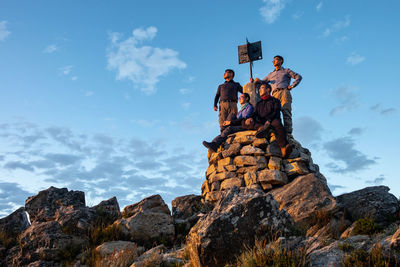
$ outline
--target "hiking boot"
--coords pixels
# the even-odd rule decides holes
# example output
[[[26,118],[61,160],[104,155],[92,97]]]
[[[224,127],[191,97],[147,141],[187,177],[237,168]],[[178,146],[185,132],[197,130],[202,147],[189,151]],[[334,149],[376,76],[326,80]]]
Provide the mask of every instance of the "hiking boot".
[[[267,136],[269,128],[270,128],[270,124],[268,123],[265,124],[258,129],[255,136],[258,138],[262,138]]]
[[[282,158],[288,158],[291,153],[293,149],[292,145],[288,144],[285,147],[281,148]]]
[[[209,142],[203,141],[202,144],[207,148],[213,152],[217,152],[218,148],[218,145],[214,142]]]

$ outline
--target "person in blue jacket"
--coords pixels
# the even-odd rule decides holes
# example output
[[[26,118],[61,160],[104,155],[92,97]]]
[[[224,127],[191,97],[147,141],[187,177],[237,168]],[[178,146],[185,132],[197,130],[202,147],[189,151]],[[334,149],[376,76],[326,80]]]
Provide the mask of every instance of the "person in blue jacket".
[[[254,107],[249,103],[250,97],[248,93],[243,93],[239,98],[239,103],[242,105],[236,117],[231,118],[230,120],[224,121],[222,126],[225,127],[222,131],[221,134],[214,138],[211,142],[203,141],[203,145],[207,148],[214,152],[216,152],[221,144],[227,139],[228,135],[241,131],[245,131],[254,127],[245,121],[252,116],[254,111]]]

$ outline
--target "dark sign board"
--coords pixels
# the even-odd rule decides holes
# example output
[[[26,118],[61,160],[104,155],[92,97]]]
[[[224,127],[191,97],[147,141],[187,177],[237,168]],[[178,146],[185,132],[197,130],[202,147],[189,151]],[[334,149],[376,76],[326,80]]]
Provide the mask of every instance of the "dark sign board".
[[[262,59],[262,54],[261,41],[257,41],[259,42],[250,43],[246,43],[248,44],[238,46],[239,65],[240,64],[250,62]]]

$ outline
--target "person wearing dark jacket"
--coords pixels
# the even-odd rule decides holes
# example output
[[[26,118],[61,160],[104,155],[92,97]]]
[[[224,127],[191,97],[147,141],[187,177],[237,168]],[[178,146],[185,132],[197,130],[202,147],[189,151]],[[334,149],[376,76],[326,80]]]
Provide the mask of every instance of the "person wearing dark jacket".
[[[277,142],[281,149],[282,157],[285,158],[291,153],[292,149],[291,145],[288,144],[285,128],[283,127],[280,114],[281,110],[281,105],[279,100],[275,98],[270,95],[271,90],[271,86],[267,83],[263,83],[260,87],[259,91],[261,99],[257,104],[254,112],[252,118],[247,119],[247,124],[254,124],[254,129],[257,130],[256,137],[259,138],[266,137],[270,129],[274,130]]]
[[[254,111],[253,106],[249,103],[250,97],[246,92],[239,97],[239,102],[241,105],[240,111],[238,112],[237,116],[231,116],[231,120],[227,120],[222,123],[224,129],[221,134],[214,138],[212,142],[203,141],[203,145],[207,148],[214,152],[216,152],[221,144],[227,139],[228,135],[241,131],[247,130],[251,128],[251,125],[246,124],[246,120],[252,116]]]
[[[230,69],[226,69],[224,75],[225,82],[219,85],[217,91],[214,101],[214,110],[217,111],[218,109],[218,100],[219,102],[219,121],[221,132],[227,127],[223,127],[223,123],[233,116],[236,116],[238,112],[237,108],[238,96],[238,92],[243,93],[243,89],[241,85],[233,80],[234,76],[234,71]]]

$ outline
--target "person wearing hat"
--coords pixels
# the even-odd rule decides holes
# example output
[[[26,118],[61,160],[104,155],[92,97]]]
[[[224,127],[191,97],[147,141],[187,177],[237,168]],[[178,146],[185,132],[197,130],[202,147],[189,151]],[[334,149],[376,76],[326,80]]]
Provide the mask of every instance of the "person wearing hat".
[[[219,85],[217,91],[214,101],[214,110],[217,111],[218,109],[218,100],[219,102],[219,120],[220,128],[221,132],[227,127],[222,124],[230,118],[236,116],[238,112],[237,108],[238,96],[238,92],[243,93],[243,89],[241,85],[233,80],[235,74],[232,69],[226,69],[224,73],[224,77],[225,81],[224,83]]]

